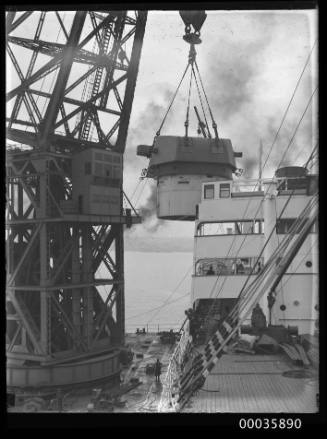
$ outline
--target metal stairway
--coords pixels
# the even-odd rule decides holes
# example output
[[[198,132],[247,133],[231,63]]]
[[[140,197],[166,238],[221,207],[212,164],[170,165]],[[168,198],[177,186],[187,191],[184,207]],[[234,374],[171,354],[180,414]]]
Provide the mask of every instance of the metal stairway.
[[[240,295],[235,306],[224,321],[218,327],[218,328],[206,345],[203,352],[197,352],[194,348],[192,354],[188,353],[188,358],[181,373],[178,378],[179,384],[178,396],[176,408],[180,409],[185,405],[195,392],[202,387],[207,377],[223,354],[224,350],[230,342],[238,333],[241,326],[259,300],[270,291],[274,291],[281,278],[305,240],[313,225],[317,217],[318,211],[318,197],[316,194],[309,202],[295,222],[292,227],[289,234],[285,235],[279,246],[275,251],[251,284],[247,285]]]

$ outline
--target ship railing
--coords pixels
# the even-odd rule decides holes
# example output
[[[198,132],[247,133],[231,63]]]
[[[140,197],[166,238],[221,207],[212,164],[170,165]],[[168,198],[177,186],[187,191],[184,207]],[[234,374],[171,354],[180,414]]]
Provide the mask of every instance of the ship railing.
[[[180,324],[178,323],[136,323],[138,324],[130,323],[126,323],[126,333],[134,334],[137,333],[138,328],[140,333],[144,332],[150,334],[159,334],[160,332],[164,332],[172,330],[177,333],[180,328]]]
[[[248,192],[261,192],[263,189],[263,185],[269,185],[276,182],[279,187],[283,183],[287,184],[289,182],[303,180],[304,183],[307,179],[307,175],[302,177],[280,177],[268,178],[256,179],[238,180],[231,183],[231,193]]]
[[[161,408],[160,412],[161,411],[165,411],[163,405],[165,405],[167,410],[177,410],[178,386],[181,369],[181,365],[186,351],[189,345],[193,341],[189,333],[189,323],[187,322],[184,326],[181,335],[180,339],[174,350],[173,354],[170,358],[164,382],[165,386],[165,391],[162,399],[164,399],[164,404],[160,404]]]

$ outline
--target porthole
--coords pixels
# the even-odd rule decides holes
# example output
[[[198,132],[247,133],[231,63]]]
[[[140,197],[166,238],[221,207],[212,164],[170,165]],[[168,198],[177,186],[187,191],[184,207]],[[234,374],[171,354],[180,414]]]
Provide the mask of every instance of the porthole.
[[[296,300],[293,302],[294,306],[297,306],[301,303],[297,300]]]
[[[306,267],[310,268],[312,266],[312,262],[310,261],[306,261],[305,266],[306,264]]]
[[[317,303],[314,308],[316,311],[319,311],[319,307]]]
[[[280,310],[284,311],[286,308],[286,306],[284,304],[280,306]]]

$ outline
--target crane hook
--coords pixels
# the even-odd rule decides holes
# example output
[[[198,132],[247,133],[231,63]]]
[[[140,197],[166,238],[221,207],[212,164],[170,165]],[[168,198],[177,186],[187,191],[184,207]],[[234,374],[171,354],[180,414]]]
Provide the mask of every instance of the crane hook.
[[[179,11],[180,15],[185,25],[185,34],[183,37],[184,41],[192,45],[199,44],[203,41],[200,39],[200,30],[203,24],[206,19],[207,15],[204,11]],[[194,31],[191,33],[192,27]]]

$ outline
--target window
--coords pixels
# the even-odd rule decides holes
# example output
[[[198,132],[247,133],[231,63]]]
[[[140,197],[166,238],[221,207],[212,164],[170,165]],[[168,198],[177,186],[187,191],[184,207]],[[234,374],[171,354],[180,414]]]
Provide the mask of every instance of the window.
[[[91,162],[85,162],[85,175],[90,175],[91,173]]]
[[[107,177],[112,177],[113,173],[112,175],[112,166],[108,164],[105,164],[103,165],[104,169],[104,176]]]
[[[105,154],[103,155],[104,161],[109,162],[111,163],[112,161],[112,156],[108,154]]]
[[[262,270],[263,264],[263,258],[251,257],[245,257],[241,258],[214,258],[202,259],[197,262],[195,268],[195,276],[218,275],[225,275],[229,276],[234,275],[241,275],[258,274]]]
[[[220,184],[220,198],[229,198],[230,196],[230,184],[228,183],[222,183],[224,184]]]
[[[248,220],[244,221],[224,222],[217,222],[203,223],[199,224],[197,231],[197,236],[222,235],[238,235],[255,234],[259,234],[264,233],[264,222],[261,220]]]
[[[289,218],[287,219],[278,219],[276,223],[276,233],[279,234],[287,234],[295,221],[295,219],[291,219]]]
[[[94,174],[98,176],[103,176],[103,168],[102,163],[98,162],[95,162],[95,165]]]
[[[214,185],[212,184],[208,185],[205,185],[204,188],[204,199],[213,199],[214,197]]]
[[[94,158],[95,156],[95,160],[100,161],[104,160],[103,159],[103,157],[102,153],[95,153]]]

